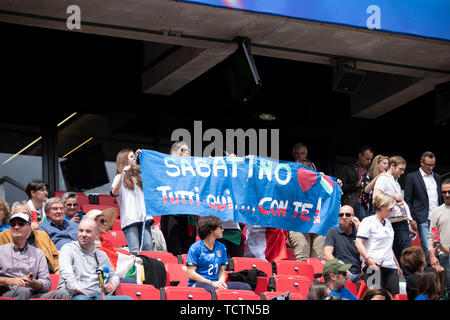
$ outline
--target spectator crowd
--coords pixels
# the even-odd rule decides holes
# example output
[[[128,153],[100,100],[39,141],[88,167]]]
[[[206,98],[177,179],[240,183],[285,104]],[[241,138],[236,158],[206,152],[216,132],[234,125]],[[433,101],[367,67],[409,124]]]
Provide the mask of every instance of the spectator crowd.
[[[113,294],[120,283],[142,283],[142,270],[154,270],[146,275],[153,281],[160,281],[155,262],[141,256],[140,251],[167,251],[176,256],[187,255],[186,264],[189,281],[188,286],[203,288],[209,292],[227,288],[245,290],[253,290],[246,282],[226,281],[225,271],[230,257],[255,257],[268,261],[268,255],[258,253],[252,246],[260,240],[261,232],[273,234],[267,239],[292,248],[296,260],[305,261],[308,257],[326,260],[321,274],[323,281],[314,281],[309,290],[308,300],[334,299],[353,300],[359,299],[346,288],[348,280],[367,287],[365,294],[359,298],[366,300],[390,300],[402,291],[403,282],[409,300],[435,300],[448,299],[450,290],[450,178],[442,178],[433,170],[436,165],[436,156],[430,151],[422,153],[417,170],[407,173],[403,189],[398,180],[405,173],[407,162],[402,156],[374,155],[372,148],[365,146],[359,151],[356,161],[342,168],[337,176],[342,192],[338,226],[329,229],[326,236],[245,225],[211,216],[201,217],[190,215],[165,215],[161,217],[160,228],[155,223],[155,217],[146,215],[138,157],[142,150],[123,149],[116,155],[117,171],[111,186],[111,196],[116,198],[120,208],[83,212],[80,208],[77,193],[68,191],[60,197],[49,197],[44,181],[31,181],[26,188],[27,199],[10,205],[0,197],[0,296],[24,300],[34,298],[88,300],[125,300],[131,297]],[[118,250],[112,243],[108,232],[114,225],[118,210],[120,214],[120,227],[126,238],[127,250]],[[306,145],[299,143],[293,147],[292,153],[294,161],[319,171],[314,163],[309,159]],[[184,142],[176,142],[169,152],[176,156],[190,156],[190,149]],[[58,274],[60,279],[56,289],[51,291],[50,274]],[[420,246],[413,246],[411,241],[420,238]]]

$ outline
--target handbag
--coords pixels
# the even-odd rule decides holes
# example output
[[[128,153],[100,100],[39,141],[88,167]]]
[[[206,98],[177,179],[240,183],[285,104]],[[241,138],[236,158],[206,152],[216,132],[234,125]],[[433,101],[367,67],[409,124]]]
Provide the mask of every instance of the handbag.
[[[388,218],[389,220],[396,219],[396,220],[400,218],[402,220],[406,219],[407,220],[408,220],[409,212],[409,208],[407,203],[403,200],[401,201],[395,201],[395,205],[392,211],[392,212]],[[388,180],[397,194],[401,194],[402,193],[398,192],[396,186],[389,180]]]

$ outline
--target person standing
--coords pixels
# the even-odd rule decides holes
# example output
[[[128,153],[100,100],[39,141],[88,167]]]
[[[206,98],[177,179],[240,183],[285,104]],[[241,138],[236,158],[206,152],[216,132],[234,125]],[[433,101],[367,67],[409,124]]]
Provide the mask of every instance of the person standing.
[[[364,208],[367,215],[371,215],[375,214],[372,203],[373,197],[373,191],[376,180],[388,170],[389,157],[382,155],[377,155],[373,160],[369,168],[367,173],[363,176],[362,181],[362,185],[361,204]]]
[[[32,226],[33,230],[38,228],[40,223],[46,220],[46,215],[44,207],[46,201],[48,197],[48,193],[47,191],[45,182],[41,181],[30,181],[26,187],[26,193],[29,198],[28,202],[28,206],[32,214],[33,219],[32,222]]]
[[[190,246],[195,242],[196,236],[196,220],[195,215],[188,215],[176,214],[174,214],[161,216],[161,230],[164,236],[166,242],[167,250],[176,256],[184,254],[188,252]],[[171,156],[190,156],[191,152],[189,147],[185,142],[181,141],[173,144],[170,151]]]
[[[450,260],[449,256],[450,238],[450,179],[448,178],[442,182],[441,189],[441,193],[445,203],[434,209],[431,216],[430,227],[430,232],[428,236],[428,251],[430,260],[430,264],[434,267],[440,265],[445,268],[445,280],[447,293],[447,297],[450,297]],[[435,226],[438,231],[441,242],[433,241],[433,233],[432,231]],[[437,253],[434,252],[437,248]]]
[[[121,226],[126,238],[129,252],[135,253],[141,250],[146,251],[152,251],[153,247],[151,232],[151,226],[154,221],[152,216],[147,216],[146,214],[140,167],[137,163],[137,155],[142,151],[138,149],[135,154],[131,149],[123,149],[117,154],[116,161],[117,166],[116,173],[111,189],[111,195],[117,197],[120,210],[120,216]]]
[[[396,258],[393,252],[392,245],[394,241],[394,232],[391,223],[388,219],[395,205],[395,201],[393,197],[380,191],[375,195],[373,203],[376,211],[375,215],[367,217],[361,221],[357,232],[355,244],[359,253],[364,260],[363,265],[364,279],[369,289],[370,287],[369,278],[378,281],[379,286],[386,289],[394,296],[399,293],[399,279],[402,275],[402,271]],[[375,271],[374,275],[371,271]]]
[[[393,156],[389,158],[389,168],[387,172],[378,178],[375,184],[373,196],[374,198],[381,193],[385,193],[393,197],[396,202],[396,205],[393,211],[393,214],[388,217],[394,231],[394,236],[393,249],[397,260],[400,261],[401,254],[403,250],[411,246],[411,242],[409,236],[411,230],[417,230],[417,223],[412,219],[408,205],[404,202],[401,187],[398,180],[405,171],[406,167],[406,160],[400,156]],[[402,269],[406,279],[409,275],[405,269]]]
[[[343,193],[342,200],[342,205],[349,205],[354,208],[355,216],[360,220],[366,216],[365,208],[361,205],[362,183],[362,178],[367,172],[373,158],[373,151],[371,147],[363,146],[358,154],[358,158],[356,162],[348,165],[343,168],[339,176],[342,181],[342,189]]]
[[[422,154],[420,162],[420,168],[416,171],[409,173],[406,177],[405,190],[405,194],[404,198],[410,209],[412,218],[416,221],[422,248],[427,256],[427,260],[429,260],[428,253],[428,234],[430,230],[430,222],[432,211],[443,203],[443,198],[441,194],[441,180],[439,174],[432,171],[436,164],[436,158],[432,152],[427,151]]]

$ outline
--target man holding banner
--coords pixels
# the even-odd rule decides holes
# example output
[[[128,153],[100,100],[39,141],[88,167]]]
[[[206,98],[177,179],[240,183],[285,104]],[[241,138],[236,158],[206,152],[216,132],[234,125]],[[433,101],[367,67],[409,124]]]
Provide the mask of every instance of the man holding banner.
[[[142,178],[145,204],[147,215],[167,215],[176,212],[180,214],[190,214],[202,216],[215,215],[225,221],[229,220],[250,225],[326,235],[328,229],[338,225],[338,214],[340,206],[341,190],[335,179],[321,174],[306,166],[291,162],[274,160],[255,156],[250,158],[234,157],[214,157],[210,158],[170,155],[143,149],[141,157]]]

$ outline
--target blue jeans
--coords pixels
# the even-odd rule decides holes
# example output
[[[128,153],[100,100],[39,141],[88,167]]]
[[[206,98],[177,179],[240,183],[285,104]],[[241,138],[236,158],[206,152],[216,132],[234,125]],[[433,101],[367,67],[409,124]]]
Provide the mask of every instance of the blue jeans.
[[[122,229],[125,235],[127,242],[129,252],[135,253],[139,251],[141,243],[142,233],[142,227],[143,223],[139,222],[128,226]],[[153,248],[152,239],[150,228],[152,223],[148,221],[145,223],[144,236],[142,248],[143,251],[152,251]]]
[[[355,217],[356,217],[360,220],[361,220],[367,216],[367,213],[364,206],[362,206],[360,202],[356,202],[354,206],[354,213]]]
[[[248,283],[244,282],[236,282],[232,281],[230,282],[226,282],[227,286],[228,289],[239,290],[252,290],[251,286]],[[197,281],[193,283],[192,287],[194,287],[203,288],[209,292],[211,292],[215,290],[215,288],[211,285],[207,283]]]
[[[430,221],[428,218],[426,221],[420,224],[418,224],[418,231],[421,242],[422,249],[426,252],[428,251],[428,240],[427,242],[428,235],[430,231]]]
[[[396,222],[392,223],[392,227],[394,231],[393,251],[402,269],[403,274],[406,280],[409,276],[409,274],[401,264],[400,261],[401,254],[404,249],[411,247],[411,242],[409,236],[409,226],[408,221],[404,220],[405,221]]]
[[[74,300],[101,300],[101,296],[99,295],[91,296],[87,297],[86,295],[82,294],[78,294],[71,299]],[[132,298],[128,296],[121,296],[107,295],[105,296],[106,300],[132,300]]]

